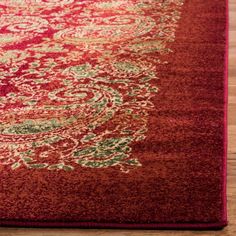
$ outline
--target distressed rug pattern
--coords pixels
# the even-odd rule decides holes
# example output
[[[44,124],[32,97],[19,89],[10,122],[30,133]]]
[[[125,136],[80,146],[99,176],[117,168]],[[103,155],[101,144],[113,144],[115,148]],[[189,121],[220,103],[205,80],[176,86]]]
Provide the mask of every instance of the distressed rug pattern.
[[[214,4],[209,1],[197,0],[97,0],[80,1],[72,0],[0,0],[0,200],[0,225],[40,226],[160,228],[209,228],[226,226],[225,197],[226,109],[226,74],[225,70],[227,18],[225,2],[216,0]]]

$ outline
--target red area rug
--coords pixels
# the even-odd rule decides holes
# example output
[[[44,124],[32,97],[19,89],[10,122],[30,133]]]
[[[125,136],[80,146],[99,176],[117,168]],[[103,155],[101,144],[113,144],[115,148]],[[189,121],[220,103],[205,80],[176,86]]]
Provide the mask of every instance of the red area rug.
[[[0,192],[0,225],[15,226],[141,228],[192,228],[201,229],[220,228],[226,226],[226,127],[227,85],[227,2],[222,0],[77,0],[0,0]]]

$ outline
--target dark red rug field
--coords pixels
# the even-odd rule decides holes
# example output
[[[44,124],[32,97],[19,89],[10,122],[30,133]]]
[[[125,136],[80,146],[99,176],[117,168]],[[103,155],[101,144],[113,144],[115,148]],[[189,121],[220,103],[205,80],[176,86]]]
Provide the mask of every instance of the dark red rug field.
[[[222,228],[227,224],[226,213],[226,182],[227,68],[227,2],[223,0],[19,0],[0,0],[0,225],[7,226],[141,228],[194,228],[199,229]]]

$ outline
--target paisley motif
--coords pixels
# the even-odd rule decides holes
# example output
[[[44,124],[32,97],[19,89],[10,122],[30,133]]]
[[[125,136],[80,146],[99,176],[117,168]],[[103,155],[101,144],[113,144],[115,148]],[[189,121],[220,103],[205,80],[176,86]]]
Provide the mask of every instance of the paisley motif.
[[[44,32],[47,28],[48,23],[47,20],[43,19],[39,17],[29,16],[1,16],[0,20],[1,30],[1,31],[17,33],[21,33],[22,34],[26,32],[33,32],[40,33]]]
[[[118,16],[103,17],[99,17],[93,18],[93,20],[85,25],[80,25],[76,27],[71,28],[67,28],[58,32],[54,36],[55,41],[62,41],[66,43],[71,43],[78,44],[82,42],[86,43],[107,43],[117,41],[122,41],[137,37],[149,32],[155,25],[155,21],[150,17],[146,16],[130,15],[122,16],[116,15]],[[80,24],[80,19],[78,19],[78,24]]]
[[[43,33],[48,30],[48,21],[45,19],[35,16],[28,16],[8,15],[1,15],[0,20],[0,40],[1,46],[17,43],[21,42],[23,40],[28,40]]]

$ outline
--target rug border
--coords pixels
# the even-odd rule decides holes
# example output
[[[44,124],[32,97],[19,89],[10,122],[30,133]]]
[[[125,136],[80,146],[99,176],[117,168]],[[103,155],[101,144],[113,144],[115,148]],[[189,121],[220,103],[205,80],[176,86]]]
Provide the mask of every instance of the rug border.
[[[24,221],[26,222],[20,221],[2,221],[1,223],[0,221],[0,226],[23,227],[36,227],[59,228],[87,228],[89,229],[94,228],[127,229],[163,229],[168,230],[179,229],[183,229],[208,230],[221,229],[227,226],[228,221],[224,221],[215,223],[159,223],[142,224],[136,223],[135,224],[129,223],[107,223],[85,222],[40,222]]]
[[[145,224],[137,223],[107,223],[85,222],[58,222],[28,221],[6,220],[0,220],[0,226],[21,227],[46,227],[55,228],[60,227],[67,228],[104,228],[137,229],[191,229],[202,230],[221,229],[228,225],[227,214],[227,155],[228,147],[227,149],[228,141],[228,125],[227,127],[228,119],[228,75],[229,37],[229,0],[225,0],[226,2],[226,16],[225,39],[224,74],[224,151],[223,162],[222,175],[223,173],[222,182],[222,196],[223,202],[222,217],[222,221],[214,223],[149,223]]]
[[[223,214],[222,218],[228,225],[227,204],[227,165],[228,145],[228,79],[229,81],[228,74],[229,54],[229,0],[225,0],[226,2],[226,17],[225,38],[225,51],[224,64],[225,68],[224,73],[224,147],[223,168],[223,179],[222,177],[223,183],[223,189],[222,193],[223,203]]]

